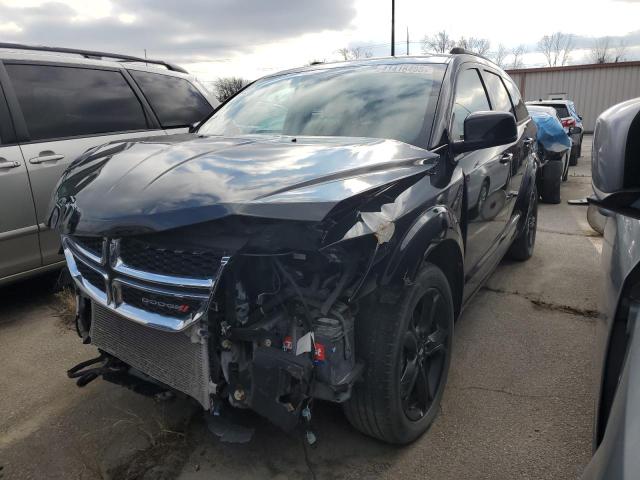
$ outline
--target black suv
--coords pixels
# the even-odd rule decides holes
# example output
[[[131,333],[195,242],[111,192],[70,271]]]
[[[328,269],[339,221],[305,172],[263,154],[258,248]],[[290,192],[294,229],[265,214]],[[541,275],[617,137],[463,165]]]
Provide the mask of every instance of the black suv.
[[[536,130],[512,80],[492,62],[464,52],[440,56],[388,58],[311,66],[260,78],[223,105],[193,134],[111,143],[89,151],[72,164],[60,181],[49,221],[60,229],[66,258],[78,291],[78,333],[102,355],[69,370],[80,386],[98,376],[148,393],[181,390],[217,415],[229,405],[252,409],[287,430],[309,417],[312,398],[342,403],[348,419],[360,431],[388,442],[403,444],[416,439],[433,421],[442,397],[451,358],[454,320],[505,254],[522,261],[533,255],[537,218],[536,161],[531,149]]]

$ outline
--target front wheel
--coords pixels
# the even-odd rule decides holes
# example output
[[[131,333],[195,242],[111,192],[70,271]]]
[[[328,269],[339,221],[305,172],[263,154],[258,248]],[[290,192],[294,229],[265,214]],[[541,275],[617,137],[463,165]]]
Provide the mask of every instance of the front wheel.
[[[522,229],[511,246],[508,252],[508,256],[514,260],[523,261],[528,260],[533,254],[535,243],[537,228],[538,198],[538,194],[535,182],[531,190],[528,203],[527,212]]]
[[[356,346],[359,357],[365,362],[366,366],[363,382],[355,385],[351,397],[344,406],[345,415],[355,428],[365,434],[393,444],[406,444],[413,441],[426,431],[437,415],[447,378],[451,357],[454,319],[453,297],[447,279],[441,270],[428,262],[422,267],[413,283],[394,292],[383,292],[380,300],[372,301],[360,311],[356,324]]]

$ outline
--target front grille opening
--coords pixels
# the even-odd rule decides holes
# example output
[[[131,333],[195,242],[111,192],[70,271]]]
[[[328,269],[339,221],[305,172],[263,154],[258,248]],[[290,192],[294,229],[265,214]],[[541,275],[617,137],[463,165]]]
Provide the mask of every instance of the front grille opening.
[[[73,241],[81,247],[98,257],[102,257],[102,245],[103,241],[102,237],[73,237]]]
[[[220,255],[212,251],[200,250],[181,250],[173,248],[166,248],[133,238],[126,238],[121,240],[120,249],[120,255],[122,260],[127,266],[144,271],[158,274],[206,279],[214,277],[220,264]]]
[[[97,271],[81,262],[77,261],[77,268],[80,273],[85,280],[95,287],[104,292],[105,290],[105,284],[104,277]]]
[[[121,285],[122,301],[127,304],[146,311],[172,317],[179,318],[189,317],[199,309],[202,303],[200,300],[188,299],[183,299],[170,295],[161,295],[152,293],[125,285]]]

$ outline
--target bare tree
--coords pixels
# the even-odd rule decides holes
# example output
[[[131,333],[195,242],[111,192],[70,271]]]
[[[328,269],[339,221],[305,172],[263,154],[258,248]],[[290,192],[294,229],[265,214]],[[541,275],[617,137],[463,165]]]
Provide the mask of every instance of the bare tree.
[[[526,49],[524,45],[520,45],[512,49],[511,53],[512,57],[512,61],[510,63],[510,68],[515,69],[522,68],[524,64],[523,61],[524,54],[526,53]]]
[[[489,54],[490,58],[492,58],[495,63],[503,69],[506,65],[506,59],[509,53],[508,49],[502,44],[499,44],[497,50]]]
[[[610,37],[603,37],[595,40],[589,54],[591,62],[601,64],[605,63],[609,63],[611,60]]]
[[[551,35],[545,35],[538,43],[539,50],[546,58],[548,66],[560,66],[567,65],[570,59],[571,52],[573,51],[573,40],[572,36],[561,32],[556,32]]]
[[[489,52],[490,48],[490,43],[489,39],[470,37],[467,40],[465,37],[461,37],[456,43],[456,46],[460,47],[477,54],[481,55],[485,55]]]
[[[240,77],[223,77],[216,80],[213,85],[216,97],[219,102],[222,103],[239,91],[250,82]]]
[[[443,30],[432,36],[427,35],[423,38],[422,43],[422,53],[448,53],[455,45],[455,41],[449,36],[447,32]]]
[[[627,48],[626,42],[622,39],[621,38],[618,44],[614,49],[613,57],[613,61],[616,63],[624,61]]]
[[[341,48],[336,51],[345,61],[350,60],[356,60],[362,58],[369,58],[372,56],[372,52],[370,50],[360,47],[348,48],[350,47],[344,47],[346,48]]]
[[[595,40],[590,50],[589,55],[591,62],[600,64],[607,63],[616,63],[624,60],[624,58],[626,51],[626,44],[624,40],[620,39],[617,45],[613,47],[611,37],[602,37]]]

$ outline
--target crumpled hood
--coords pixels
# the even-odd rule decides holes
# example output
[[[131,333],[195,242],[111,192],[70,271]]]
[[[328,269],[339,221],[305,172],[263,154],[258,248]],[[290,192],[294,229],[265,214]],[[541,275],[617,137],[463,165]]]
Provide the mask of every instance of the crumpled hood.
[[[64,174],[58,186],[54,201],[63,212],[63,229],[68,232],[103,233],[117,229],[128,229],[154,231],[212,220],[231,214],[241,214],[272,218],[319,221],[339,202],[349,197],[411,175],[424,174],[435,165],[436,154],[398,141],[360,138],[259,136],[223,137],[203,137],[195,135],[176,135],[131,142],[118,142],[98,147],[76,160]]]

